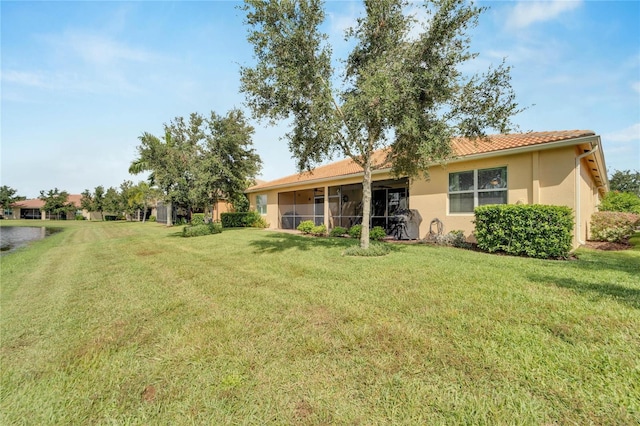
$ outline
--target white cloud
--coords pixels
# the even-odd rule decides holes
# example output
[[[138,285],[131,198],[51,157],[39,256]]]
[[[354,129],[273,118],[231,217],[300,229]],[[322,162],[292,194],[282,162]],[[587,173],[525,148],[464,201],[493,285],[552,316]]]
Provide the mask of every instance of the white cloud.
[[[80,58],[87,63],[94,65],[102,66],[115,65],[121,62],[153,62],[158,56],[143,49],[132,47],[108,37],[100,34],[95,34],[77,31],[68,31],[61,35],[49,36],[46,41],[60,52],[65,53],[69,53]]]
[[[631,86],[634,91],[640,93],[640,81],[639,81],[632,83]]]
[[[553,0],[549,1],[519,1],[512,10],[507,20],[507,26],[512,29],[519,29],[524,28],[536,22],[543,22],[555,19],[560,15],[565,12],[573,10],[581,6],[582,0]]]
[[[42,74],[39,73],[9,70],[7,71],[3,71],[1,75],[2,82],[26,86],[45,88],[49,86],[46,82]]]
[[[603,135],[603,138],[608,141],[615,142],[628,142],[640,140],[640,122],[626,128],[609,134]]]

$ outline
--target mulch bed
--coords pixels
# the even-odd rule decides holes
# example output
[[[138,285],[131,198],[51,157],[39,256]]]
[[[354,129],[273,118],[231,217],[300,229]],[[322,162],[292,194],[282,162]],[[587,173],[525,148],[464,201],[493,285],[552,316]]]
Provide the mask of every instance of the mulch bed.
[[[607,242],[595,241],[588,241],[582,246],[592,249],[606,251],[614,251],[627,250],[633,247],[632,245],[627,243],[626,244],[620,243]]]

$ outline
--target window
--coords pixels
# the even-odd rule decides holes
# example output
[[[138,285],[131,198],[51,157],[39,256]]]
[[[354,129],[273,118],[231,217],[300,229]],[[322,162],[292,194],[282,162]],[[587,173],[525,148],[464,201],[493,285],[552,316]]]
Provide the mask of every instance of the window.
[[[495,168],[458,172],[449,174],[449,213],[473,213],[475,207],[490,204],[507,204],[507,167]]]
[[[258,213],[262,215],[266,215],[267,213],[267,195],[256,195],[256,209]]]

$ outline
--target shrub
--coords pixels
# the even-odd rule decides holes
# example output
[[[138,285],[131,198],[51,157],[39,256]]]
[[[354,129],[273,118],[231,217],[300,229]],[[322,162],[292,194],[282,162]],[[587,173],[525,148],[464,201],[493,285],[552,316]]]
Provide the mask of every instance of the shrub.
[[[384,228],[380,226],[375,226],[370,230],[370,234],[369,236],[370,240],[379,241],[383,240],[386,236],[386,232]]]
[[[383,256],[389,253],[391,249],[389,245],[384,243],[371,243],[368,249],[363,249],[359,246],[353,246],[346,249],[344,253],[345,256],[355,256],[366,257]]]
[[[225,228],[252,227],[255,225],[266,224],[262,217],[258,212],[254,211],[250,211],[248,212],[231,212],[221,213],[220,217],[221,217],[222,226]]]
[[[331,230],[329,235],[332,237],[341,237],[346,234],[347,234],[347,229],[338,225]]]
[[[635,228],[640,224],[640,215],[631,213],[604,211],[606,212],[597,212],[592,215],[591,220],[591,239],[595,241],[602,241],[623,243],[627,241],[634,233]]]
[[[355,225],[351,227],[350,227],[348,231],[348,235],[353,238],[358,239],[361,237],[362,227],[362,225]]]
[[[369,232],[369,240],[380,241],[386,237],[386,232],[383,227],[378,226],[374,226],[376,227],[371,228]],[[358,224],[351,227],[347,232],[349,236],[356,239],[360,239],[362,234],[362,225]]]
[[[85,220],[85,217],[81,214],[76,214],[75,216],[75,220]]]
[[[570,208],[563,206],[531,205],[488,205],[475,208],[475,235],[478,242],[478,248],[488,252],[504,252],[508,254],[541,258],[566,258],[572,246],[573,214]]]
[[[156,216],[152,215],[151,215],[148,220],[150,222],[156,222],[157,220]]]
[[[207,224],[203,224],[192,226],[184,226],[182,236],[185,237],[192,237],[208,235],[220,233],[222,232],[222,224],[219,222],[211,222]]]
[[[260,228],[267,228],[269,227],[269,223],[267,222],[265,218],[260,215],[257,216],[259,216],[251,225],[251,227]]]
[[[606,193],[598,208],[600,212],[608,211],[615,212],[623,212],[640,214],[640,197],[634,194],[626,192],[611,191]]]
[[[311,230],[311,234],[315,236],[326,236],[327,232],[327,229],[325,225],[323,223],[322,225],[314,226]]]
[[[300,223],[297,227],[297,231],[298,230],[305,234],[311,234],[313,229],[315,225],[314,221],[311,220],[301,221]]]
[[[201,225],[205,224],[205,217],[204,213],[193,213],[191,219],[191,225],[194,226]]]

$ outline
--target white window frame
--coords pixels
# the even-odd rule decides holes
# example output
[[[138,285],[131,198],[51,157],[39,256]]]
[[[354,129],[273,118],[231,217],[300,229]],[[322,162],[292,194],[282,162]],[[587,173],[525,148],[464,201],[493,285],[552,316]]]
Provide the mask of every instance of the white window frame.
[[[265,194],[257,194],[256,197],[256,210],[259,214],[264,215],[268,214],[267,213],[267,195]]]
[[[479,206],[479,193],[502,192],[507,192],[506,202],[503,204],[508,204],[508,173],[507,166],[496,166],[494,167],[489,167],[481,169],[467,170],[463,170],[449,173],[447,182],[448,188],[448,198],[447,196],[448,203],[447,210],[449,215],[473,215],[475,211],[465,212],[451,212],[451,195],[466,194],[473,194],[473,209]],[[479,172],[493,169],[505,169],[506,179],[505,186],[502,188],[478,189],[478,185],[479,181],[478,176]],[[473,171],[473,189],[453,191],[450,189],[449,185],[451,174],[468,173]]]

